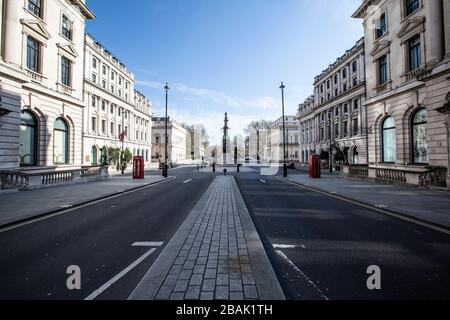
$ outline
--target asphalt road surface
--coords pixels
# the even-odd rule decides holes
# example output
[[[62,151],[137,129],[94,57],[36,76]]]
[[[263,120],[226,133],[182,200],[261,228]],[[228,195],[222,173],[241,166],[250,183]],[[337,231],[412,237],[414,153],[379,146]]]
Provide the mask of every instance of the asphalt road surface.
[[[241,191],[285,293],[287,299],[421,299],[425,298],[450,299],[450,243],[448,234],[390,217],[363,207],[298,187],[281,180],[279,176],[262,177],[256,170],[252,173],[234,173]],[[209,173],[193,173],[194,167],[172,169],[169,174],[178,178],[134,192],[72,210],[63,214],[14,228],[8,231],[0,231],[0,299],[124,299],[128,297],[200,198],[215,176]],[[69,290],[66,285],[68,277],[67,266],[80,266],[82,290]],[[381,269],[381,290],[369,290],[366,284],[368,277],[367,268],[374,265]],[[289,171],[296,174],[300,171]]]
[[[212,181],[213,176],[206,174],[193,174],[193,167],[170,170],[170,175],[177,179],[112,199],[97,203],[37,222],[0,233],[0,299],[84,299],[96,292],[91,298],[100,299],[127,299],[172,236],[177,230]],[[79,266],[81,271],[81,290],[69,290],[66,285],[67,277],[67,267],[72,265]],[[135,242],[163,242],[162,247],[157,244],[140,244]],[[130,268],[137,260],[136,267]],[[110,284],[106,289],[101,287]]]
[[[256,173],[244,173],[236,176],[238,184],[264,242],[286,296],[291,299],[450,299],[450,235],[411,223],[396,219],[362,207],[290,184],[277,177],[262,177]],[[373,264],[381,268],[381,290],[368,290],[366,282],[369,276],[366,269]],[[299,174],[298,170],[289,173]]]

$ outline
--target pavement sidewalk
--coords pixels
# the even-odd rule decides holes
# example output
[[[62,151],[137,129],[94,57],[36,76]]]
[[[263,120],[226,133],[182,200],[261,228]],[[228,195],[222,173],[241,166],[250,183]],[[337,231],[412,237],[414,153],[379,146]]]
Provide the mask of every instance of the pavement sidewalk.
[[[55,212],[75,206],[125,192],[140,188],[163,181],[163,177],[155,175],[147,175],[144,180],[133,180],[131,176],[128,175],[124,176],[113,176],[110,180],[106,181],[78,184],[64,185],[41,189],[11,193],[4,194],[0,194],[0,226],[3,226],[20,221]]]
[[[284,295],[235,181],[233,176],[217,176],[185,221],[167,245],[129,298],[133,300],[236,300],[284,300]]]
[[[311,179],[307,174],[290,174],[286,180],[308,187],[336,195],[381,209],[446,228],[450,229],[450,192],[430,189],[421,187],[392,185],[383,184],[367,181],[346,179],[340,176],[332,175],[323,175],[321,179]]]

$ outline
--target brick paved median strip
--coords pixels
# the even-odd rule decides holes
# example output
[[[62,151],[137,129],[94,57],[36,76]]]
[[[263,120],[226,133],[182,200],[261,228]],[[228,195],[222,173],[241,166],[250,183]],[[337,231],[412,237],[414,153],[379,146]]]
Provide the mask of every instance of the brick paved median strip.
[[[284,295],[273,270],[235,181],[232,176],[218,176],[213,182],[180,228],[157,259],[128,299],[147,300],[183,299],[190,300],[209,300],[213,299],[222,300],[242,300],[246,299],[277,300],[284,299]]]

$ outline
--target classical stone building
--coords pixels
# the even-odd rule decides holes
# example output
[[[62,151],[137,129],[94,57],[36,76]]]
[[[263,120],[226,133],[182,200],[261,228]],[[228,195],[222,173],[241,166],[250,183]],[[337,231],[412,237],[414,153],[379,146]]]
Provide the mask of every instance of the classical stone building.
[[[450,185],[449,166],[449,110],[450,82],[450,0],[364,0],[352,17],[363,19],[365,35],[367,98],[364,104],[367,109],[369,132],[369,177],[385,181],[425,185]]]
[[[73,165],[82,165],[82,148],[83,86],[84,38],[85,20],[96,18],[82,0],[0,0],[1,26],[0,94],[1,98],[0,115],[0,168],[37,167],[67,167]]]
[[[310,155],[315,153],[320,154],[329,153],[331,146],[334,158],[343,163],[362,164],[367,163],[366,114],[363,104],[365,100],[365,58],[364,39],[360,39],[353,47],[315,78],[314,85],[314,95],[305,100],[299,107],[297,116],[300,124],[300,159],[301,163],[307,163]]]
[[[299,128],[296,116],[285,116],[285,126],[286,136],[284,140],[283,135],[283,117],[280,117],[271,124],[269,131],[267,135],[266,144],[264,152],[264,159],[266,162],[277,163],[281,163],[284,161],[283,152],[285,143],[286,155],[287,162],[299,162]]]
[[[168,163],[179,163],[185,161],[190,158],[190,155],[187,148],[187,140],[190,135],[189,131],[184,128],[173,120],[169,118],[168,123],[168,129],[167,133],[168,137]],[[153,119],[152,126],[152,160],[155,162],[164,162],[165,154],[165,117],[158,117]]]
[[[115,57],[88,33],[85,37],[84,101],[85,105],[83,119],[83,163],[87,165],[95,165],[100,163],[102,153],[111,148],[128,150],[134,155],[142,155],[147,163],[151,163],[151,104],[146,97],[134,89],[135,85],[134,75]],[[120,138],[122,133],[124,138],[123,144]]]

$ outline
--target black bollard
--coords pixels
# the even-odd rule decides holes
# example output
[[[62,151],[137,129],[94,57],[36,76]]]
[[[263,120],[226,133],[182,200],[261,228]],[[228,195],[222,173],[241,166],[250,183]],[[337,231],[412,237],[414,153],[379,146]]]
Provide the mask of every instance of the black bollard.
[[[237,167],[237,171],[239,174],[240,170],[240,165],[238,163]]]
[[[217,172],[216,171],[216,167],[214,162],[213,164],[213,173]]]
[[[228,175],[227,174],[227,169],[223,169],[224,176]]]

